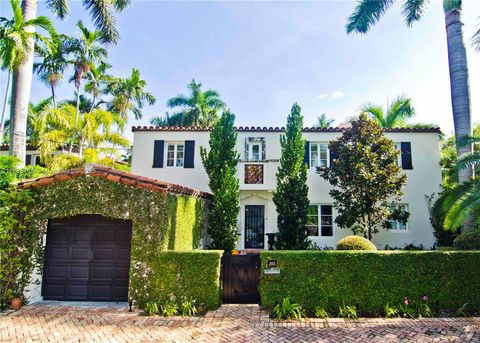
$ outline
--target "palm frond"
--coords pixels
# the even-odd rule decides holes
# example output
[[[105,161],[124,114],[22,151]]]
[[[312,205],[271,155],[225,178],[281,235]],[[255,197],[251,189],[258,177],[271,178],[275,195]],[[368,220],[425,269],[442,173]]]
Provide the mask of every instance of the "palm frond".
[[[429,0],[406,0],[403,6],[402,12],[405,18],[405,20],[408,26],[411,26],[414,22],[419,20],[422,16],[427,5],[428,1]]]
[[[373,119],[382,127],[386,127],[386,120],[382,106],[378,106],[370,103],[366,103],[368,104],[364,104],[361,108],[360,111],[366,113]]]
[[[480,52],[480,27],[475,33],[472,38],[472,44],[473,46],[477,52]]]
[[[190,99],[185,96],[181,94],[180,94],[175,97],[171,98],[167,100],[167,106],[171,108],[178,107],[186,107],[191,105],[191,103]]]
[[[467,183],[467,187],[460,195],[446,213],[444,225],[445,228],[451,230],[459,228],[465,221],[468,217],[474,213],[478,212],[480,208],[480,180],[477,179]]]
[[[69,9],[68,2],[67,0],[46,0],[46,4],[49,9],[59,18],[63,20],[67,17],[69,13]]]
[[[457,169],[463,169],[471,167],[475,167],[479,165],[480,165],[480,151],[473,151],[475,152],[468,153],[461,155],[456,164]]]
[[[374,25],[385,13],[388,8],[393,4],[394,0],[360,0],[357,4],[353,14],[349,17],[347,22],[346,29],[347,33],[353,33],[351,32],[362,33],[366,33],[372,25]]]
[[[94,23],[95,27],[103,33],[102,40],[106,43],[111,43],[116,44],[119,39],[119,35],[116,18],[113,12],[112,1],[108,0],[83,0],[83,4],[89,11]]]

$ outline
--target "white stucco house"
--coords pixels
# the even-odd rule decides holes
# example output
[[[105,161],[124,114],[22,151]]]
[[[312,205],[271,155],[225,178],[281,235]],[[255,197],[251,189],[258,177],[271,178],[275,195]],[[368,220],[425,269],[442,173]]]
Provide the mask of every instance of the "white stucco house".
[[[240,237],[237,249],[267,249],[267,234],[277,232],[277,213],[272,197],[276,184],[276,174],[281,153],[280,144],[280,135],[284,134],[284,128],[250,127],[238,127],[237,149],[240,155],[240,162],[238,166],[238,176],[240,183],[240,202],[241,208],[238,220]],[[407,176],[402,203],[410,214],[407,225],[395,222],[391,230],[382,230],[374,236],[373,241],[378,246],[402,247],[408,243],[422,244],[426,247],[431,247],[435,242],[433,231],[429,218],[426,196],[440,191],[441,175],[439,148],[439,129],[433,128],[422,129],[399,128],[386,130],[386,135],[395,142],[396,146],[402,152],[398,162],[402,167]],[[209,191],[207,175],[202,165],[200,154],[200,146],[208,147],[209,129],[193,127],[154,127],[138,126],[132,128],[134,135],[132,163],[132,173],[205,191]],[[310,239],[320,247],[333,247],[339,239],[351,234],[350,230],[338,228],[335,223],[336,210],[332,205],[332,200],[329,194],[331,186],[316,173],[316,166],[330,166],[330,157],[328,143],[341,135],[344,128],[305,128],[302,133],[307,142],[305,161],[309,165],[308,174],[309,198],[311,205],[308,217]]]

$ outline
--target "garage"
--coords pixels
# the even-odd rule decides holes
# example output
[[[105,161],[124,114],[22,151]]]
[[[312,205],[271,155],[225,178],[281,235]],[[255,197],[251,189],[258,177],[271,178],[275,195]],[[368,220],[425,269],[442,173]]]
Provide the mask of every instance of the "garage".
[[[98,215],[83,215],[64,219],[50,219],[48,223],[42,291],[45,300],[105,301],[127,301],[129,280],[130,253],[132,226],[130,221],[111,219]]]

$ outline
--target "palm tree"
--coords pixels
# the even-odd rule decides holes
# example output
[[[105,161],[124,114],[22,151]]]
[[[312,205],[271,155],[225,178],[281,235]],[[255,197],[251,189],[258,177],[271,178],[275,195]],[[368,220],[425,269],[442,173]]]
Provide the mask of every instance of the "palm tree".
[[[6,117],[6,110],[10,93],[10,88],[12,81],[12,74],[16,74],[17,72],[28,59],[33,48],[33,39],[37,36],[31,28],[40,27],[54,34],[53,25],[47,17],[43,16],[34,19],[30,19],[24,16],[18,0],[10,0],[13,16],[12,20],[4,17],[0,17],[0,61],[2,70],[7,70],[8,75],[7,80],[7,84],[1,119],[0,120],[0,144],[2,143]],[[13,120],[13,128],[17,128],[23,132],[19,132],[10,139],[11,143],[10,146],[21,141],[25,142],[25,129],[18,120]],[[14,85],[22,80],[15,77]],[[17,102],[13,97],[12,106]],[[24,161],[24,153],[21,160]]]
[[[124,79],[122,78],[114,78],[107,87],[107,92],[113,95],[113,98],[108,109],[118,112],[123,119],[127,120],[128,116],[128,112],[132,112],[136,119],[142,119],[142,114],[141,109],[143,108],[145,100],[149,105],[153,105],[156,101],[155,97],[149,92],[145,91],[146,81],[141,79],[139,70],[133,68],[130,77]]]
[[[38,148],[39,142],[39,138],[43,135],[47,128],[46,118],[45,114],[48,108],[52,106],[53,102],[53,98],[52,97],[43,99],[35,104],[31,103],[29,105],[27,127],[27,137],[28,143]]]
[[[456,147],[459,158],[464,154],[469,154],[472,150],[472,144],[463,146],[458,144],[462,137],[467,137],[471,135],[470,95],[469,86],[469,77],[465,46],[463,38],[461,14],[462,0],[443,0],[443,6],[446,26],[450,76],[451,96],[455,133],[457,143]],[[355,32],[360,33],[366,33],[385,13],[388,8],[393,4],[394,0],[379,0],[375,1],[367,0],[360,0],[355,8],[354,13],[350,16],[346,27],[347,33]],[[403,12],[407,25],[410,26],[416,21],[420,20],[426,7],[428,0],[404,0],[403,8]],[[467,168],[459,171],[459,178],[460,182],[469,180],[473,175],[472,168]]]
[[[64,35],[54,35],[50,39],[42,40],[44,45],[37,44],[35,47],[35,52],[38,57],[42,58],[42,63],[34,63],[33,69],[38,75],[40,80],[51,88],[53,106],[56,106],[55,95],[55,89],[58,84],[63,78],[63,73],[70,63],[68,59],[67,42],[69,38]]]
[[[314,125],[314,127],[322,128],[326,128],[331,127],[331,126],[335,120],[327,118],[325,112],[318,117],[316,122]]]
[[[10,153],[18,158],[22,162],[18,165],[23,167],[25,156],[25,131],[26,127],[28,106],[30,97],[33,68],[33,38],[28,38],[28,45],[30,49],[26,59],[15,69],[12,91],[12,103],[10,116],[13,123],[11,132],[11,136],[16,139],[10,143]],[[115,13],[121,11],[130,4],[130,0],[85,0],[81,2],[89,12],[94,22],[95,27],[103,32],[102,40],[107,43],[116,43],[119,38],[116,22]],[[35,29],[34,23],[29,21],[37,19],[37,0],[22,0],[22,10],[23,20],[30,24],[25,26],[25,30],[30,33],[34,33]],[[59,18],[64,19],[69,15],[68,0],[47,0],[47,5]]]
[[[101,45],[103,40],[103,33],[99,30],[90,31],[83,25],[82,21],[78,21],[77,26],[80,31],[80,36],[77,38],[72,38],[68,44],[68,52],[72,53],[75,59],[74,63],[74,74],[73,78],[76,88],[76,95],[77,99],[76,104],[76,118],[74,122],[75,124],[78,122],[78,118],[80,114],[80,110],[79,108],[80,104],[81,86],[82,80],[85,74],[90,72],[92,67],[95,62],[100,62],[102,59],[107,57],[107,50]],[[72,150],[74,137],[73,135],[70,147],[70,153]],[[76,130],[74,129],[71,134],[75,134]]]
[[[109,83],[111,81],[112,77],[106,73],[107,69],[111,68],[111,65],[102,61],[97,65],[92,65],[89,72],[85,76],[86,81],[85,84],[85,91],[93,96],[91,100],[92,104],[90,110],[91,112],[96,105],[96,102],[99,98],[102,93],[106,92],[105,88]]]
[[[125,123],[120,116],[116,113],[97,108],[90,112],[84,113],[81,118],[77,118],[75,106],[66,103],[55,108],[53,107],[47,108],[44,114],[46,123],[48,130],[45,130],[39,139],[39,149],[41,156],[42,162],[50,166],[53,171],[59,171],[61,165],[68,168],[72,166],[71,163],[95,162],[103,155],[113,156],[118,152],[111,146],[129,147],[129,141],[116,131],[117,128],[123,128]],[[78,156],[69,153],[68,155],[52,156],[57,149],[66,145],[69,141],[72,134],[76,139],[76,143],[79,149]]]
[[[181,94],[169,99],[167,102],[167,106],[171,108],[183,108],[178,112],[173,115],[180,115],[183,117],[182,124],[184,126],[212,126],[218,119],[218,112],[226,107],[225,103],[221,100],[218,92],[210,89],[202,92],[202,84],[197,82],[193,79],[187,87],[190,94],[187,96]]]
[[[183,120],[183,114],[181,113],[177,113],[173,115],[169,115],[167,111],[164,116],[156,116],[152,118],[151,117],[150,124],[157,126],[188,126],[192,124],[185,124]]]
[[[412,104],[412,100],[404,95],[396,97],[392,103],[393,104],[388,105],[386,111],[380,106],[374,104],[368,103],[361,107],[361,112],[365,112],[373,119],[383,128],[402,127],[406,125],[406,120],[413,117],[415,114],[415,110]]]

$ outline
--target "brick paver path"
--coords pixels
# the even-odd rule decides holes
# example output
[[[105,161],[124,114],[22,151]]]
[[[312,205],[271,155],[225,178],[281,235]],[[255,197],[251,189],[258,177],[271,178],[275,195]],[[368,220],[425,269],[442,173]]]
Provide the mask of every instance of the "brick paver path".
[[[168,318],[143,316],[138,312],[130,313],[124,307],[98,307],[94,308],[66,306],[40,305],[25,306],[21,311],[0,314],[0,342],[29,342],[33,341],[54,342],[136,342],[145,341],[170,342],[264,342],[480,342],[480,318],[430,319],[415,320],[397,319],[362,319],[353,321],[340,319],[310,319],[294,322],[280,322],[269,319],[268,314],[256,305],[224,305],[219,310],[210,312],[204,317],[183,318],[179,317]]]

